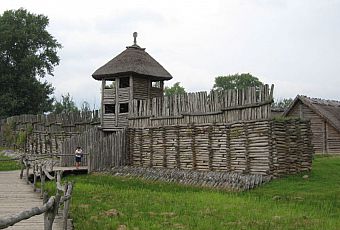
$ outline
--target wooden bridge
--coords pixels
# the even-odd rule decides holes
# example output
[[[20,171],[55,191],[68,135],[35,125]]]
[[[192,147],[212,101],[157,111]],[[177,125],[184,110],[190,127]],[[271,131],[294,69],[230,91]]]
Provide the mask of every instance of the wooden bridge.
[[[59,207],[59,200],[60,198],[65,201],[60,201],[62,203],[70,198],[72,191],[73,183],[69,184],[61,185],[61,175],[63,171],[66,174],[82,174],[87,173],[87,167],[83,166],[77,169],[74,167],[54,167],[53,172],[50,170],[42,171],[42,165],[40,165],[40,173],[36,171],[38,168],[38,164],[33,164],[32,167],[33,171],[30,175],[30,167],[26,167],[26,173],[23,173],[24,170],[20,171],[0,171],[0,230],[7,226],[9,222],[16,224],[6,229],[38,229],[49,229],[53,228],[54,230],[63,229],[72,229],[72,225],[67,217],[69,204],[67,204],[68,208],[59,211],[59,214],[56,215],[56,211],[52,211],[54,207]],[[48,201],[46,197],[44,204],[42,199],[45,177],[51,179],[56,180],[58,191],[65,193],[65,197],[54,198],[51,200],[52,196]],[[43,175],[43,179],[41,182],[41,193],[34,192],[36,189],[37,174],[39,176]],[[50,211],[45,210],[45,214],[38,215],[40,210],[49,209]],[[28,178],[34,177],[33,183],[31,185]],[[50,172],[55,177],[51,178]],[[18,222],[16,221],[20,218],[22,221]],[[51,207],[47,208],[50,202]],[[58,206],[54,206],[56,201]],[[28,220],[28,216],[32,216]],[[24,178],[20,179],[21,175]],[[23,216],[27,216],[24,219]],[[32,188],[33,185],[34,190]]]
[[[0,216],[6,216],[30,209],[34,207],[39,207],[43,205],[43,201],[40,197],[40,193],[33,192],[32,186],[26,184],[26,180],[19,179],[20,171],[5,171],[0,173]],[[20,222],[13,226],[6,228],[9,229],[21,230],[28,229],[44,229],[44,215],[42,214]],[[54,222],[53,227],[54,230],[63,229],[63,226],[61,216],[57,216]]]

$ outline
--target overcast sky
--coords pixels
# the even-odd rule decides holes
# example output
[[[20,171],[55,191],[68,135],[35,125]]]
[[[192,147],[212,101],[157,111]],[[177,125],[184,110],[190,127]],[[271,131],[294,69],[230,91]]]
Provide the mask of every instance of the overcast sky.
[[[23,7],[31,12],[48,16],[50,20],[49,32],[64,46],[59,52],[61,63],[55,70],[55,76],[47,78],[54,85],[57,98],[69,92],[78,104],[85,100],[98,108],[100,104],[100,83],[91,77],[93,72],[124,50],[126,46],[133,44],[132,32],[138,31],[137,43],[169,71],[174,78],[165,85],[171,85],[178,81],[188,91],[202,91],[211,89],[216,76],[238,73],[250,73],[259,78],[262,82],[275,85],[274,95],[276,99],[294,97],[298,94],[329,99],[340,100],[340,0],[209,0],[205,1],[193,0],[188,1],[182,0],[161,1],[151,0],[122,1],[110,0],[82,1],[60,0],[56,1],[36,0],[0,0],[0,14],[5,10]]]

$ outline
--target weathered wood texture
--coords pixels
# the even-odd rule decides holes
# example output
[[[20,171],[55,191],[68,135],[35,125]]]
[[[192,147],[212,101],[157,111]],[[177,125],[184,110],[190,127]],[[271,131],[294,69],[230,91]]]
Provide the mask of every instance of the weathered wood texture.
[[[263,121],[239,122],[228,124],[181,125],[143,128],[129,128],[128,132],[129,142],[129,154],[130,164],[134,166],[149,167],[157,167],[202,170],[221,171],[233,172],[245,174],[255,174],[279,176],[311,170],[313,151],[310,140],[311,134],[310,129],[310,125],[307,121],[293,120],[289,121],[261,120]]]
[[[328,124],[326,124],[327,136],[327,152],[330,153],[340,154],[340,133],[331,126]],[[340,117],[340,114],[339,115]]]
[[[305,119],[310,119],[311,123],[311,129],[313,134],[312,137],[312,142],[314,149],[316,153],[325,153],[340,154],[340,133],[333,127],[322,117],[300,101],[298,101],[290,110],[286,115],[288,117],[299,117]]]
[[[221,92],[213,91],[209,94],[205,92],[183,94],[166,97],[157,97],[145,100],[133,100],[129,111],[129,127],[154,127],[166,125],[171,125],[195,123],[197,124],[212,123],[228,123],[232,122],[263,119],[267,119],[271,117],[271,109],[273,86],[270,90],[268,84],[258,89],[254,87],[241,90],[230,90]]]
[[[26,184],[25,180],[19,180],[19,171],[10,171],[8,172],[0,172],[0,216],[6,216],[17,213],[24,210],[30,209],[33,207],[38,207],[42,206],[42,201],[38,193],[33,192],[32,187]],[[30,229],[44,229],[44,218],[42,214],[20,222],[5,229],[21,230]],[[54,222],[53,229],[57,230],[59,229],[63,229],[62,220],[62,216],[57,216]]]
[[[270,181],[272,179],[272,176],[260,175],[241,174],[233,172],[219,171],[205,171],[177,169],[162,168],[132,167],[115,167],[110,171],[113,175],[120,176],[126,176],[130,177],[132,176],[154,181],[161,181],[173,183],[173,182],[186,185],[207,187],[214,188],[219,188],[226,189],[234,191],[243,191],[252,189]]]
[[[132,75],[130,76],[123,76],[123,78],[129,78],[129,87],[120,88],[120,82],[122,79],[122,77],[115,78],[115,83],[113,88],[107,88],[106,80],[102,79],[102,115],[101,126],[105,131],[114,129],[118,127],[128,127],[128,113],[122,113],[120,110],[120,106],[125,103],[128,103],[130,107],[133,99],[139,100],[143,100],[148,99],[155,97],[163,97],[163,81],[161,81],[159,87],[152,87],[152,82],[150,79],[142,77],[137,77]],[[115,106],[115,113],[106,113],[105,108],[107,105]]]
[[[99,111],[92,111],[94,112],[82,113],[73,113],[42,115],[25,115],[15,116],[2,120],[1,119],[0,138],[3,137],[4,126],[8,125],[14,128],[14,132],[18,133],[21,131],[25,131],[28,136],[25,148],[26,152],[33,154],[59,154],[61,151],[61,145],[64,140],[84,132],[100,124]],[[4,138],[0,141],[0,142],[4,142]]]
[[[156,167],[235,172],[245,174],[255,174],[279,176],[311,169],[311,160],[312,156],[310,124],[305,121],[298,120],[284,121],[268,120],[271,116],[271,105],[273,97],[273,89],[266,85],[259,89],[251,88],[240,90],[231,90],[223,92],[212,92],[208,95],[204,92],[179,95],[143,100],[134,100],[130,105],[129,114],[115,114],[122,117],[116,120],[116,124],[123,126],[130,125],[126,134],[125,129],[111,129],[111,132],[104,132],[92,127],[92,123],[80,134],[74,130],[67,130],[67,132],[56,132],[57,135],[63,135],[53,144],[45,144],[53,141],[43,132],[34,131],[32,135],[33,143],[41,143],[32,145],[33,152],[44,153],[52,152],[57,148],[61,154],[73,154],[76,147],[81,146],[85,153],[89,154],[88,159],[84,159],[83,165],[88,165],[90,171],[106,170],[116,166],[129,165],[147,167]],[[74,155],[61,158],[62,166],[70,166],[74,164]]]
[[[77,146],[81,146],[84,152],[84,153],[88,154],[82,162],[82,165],[88,165],[89,171],[100,171],[108,169],[115,166],[119,166],[126,165],[127,160],[126,147],[126,133],[125,129],[118,129],[112,132],[103,132],[97,128],[94,128],[87,131],[80,135],[74,136],[69,139],[65,140],[62,145],[62,153],[73,153]],[[61,158],[61,166],[70,166],[74,165],[74,156],[67,156]]]

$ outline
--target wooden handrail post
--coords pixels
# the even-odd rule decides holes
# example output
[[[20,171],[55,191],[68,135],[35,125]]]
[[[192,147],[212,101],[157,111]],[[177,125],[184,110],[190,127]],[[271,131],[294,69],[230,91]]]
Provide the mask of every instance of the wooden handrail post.
[[[41,164],[39,169],[40,171],[41,188],[41,198],[43,198],[44,192],[45,179],[45,175],[42,168],[42,166]]]
[[[49,193],[45,192],[43,194],[43,204],[47,203],[47,202],[49,198],[48,199],[48,194]]]
[[[29,184],[29,177],[28,179],[29,175],[29,165],[27,160],[26,162],[26,183]]]
[[[92,154],[88,153],[87,159],[88,173],[92,172],[91,171],[91,155]]]
[[[24,159],[25,159],[25,155],[22,155],[21,158],[20,163],[21,161],[21,166],[20,179],[24,178],[23,177],[23,172],[25,168]]]
[[[53,223],[58,210],[61,197],[60,193],[57,189],[57,194],[56,194],[52,208],[51,208],[44,213],[44,230],[52,230]]]
[[[63,214],[63,229],[66,230],[67,230],[68,218],[69,209],[70,205],[70,199],[66,200],[68,201],[65,201],[64,205]],[[71,196],[73,189],[73,184],[72,182],[68,182],[65,186],[65,196]]]
[[[37,174],[36,176],[37,170],[37,166],[36,161],[33,166],[33,191],[36,192],[36,188]]]
[[[61,186],[60,182],[61,184],[61,171],[56,171],[56,182],[58,185],[58,182]]]
[[[54,155],[52,153],[51,166],[51,171],[53,171],[53,163]]]

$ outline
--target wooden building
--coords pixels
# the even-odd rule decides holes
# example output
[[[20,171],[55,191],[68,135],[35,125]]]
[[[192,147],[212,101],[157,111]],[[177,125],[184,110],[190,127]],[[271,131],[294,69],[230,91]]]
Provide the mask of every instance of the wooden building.
[[[136,41],[137,33],[133,33],[134,39],[134,44],[125,48],[127,49],[95,71],[92,75],[94,79],[102,81],[101,116],[101,127],[103,131],[111,131],[121,127],[126,127],[128,124],[128,116],[130,107],[133,99],[147,99],[155,97],[163,96],[164,80],[169,80],[173,78],[166,69],[165,69],[141,47],[137,45]]]
[[[307,97],[298,95],[291,104],[288,109],[284,112],[284,116],[289,117],[298,117],[311,120],[311,126],[313,135],[312,140],[312,144],[314,145],[314,149],[316,153],[336,153],[340,154],[340,101],[327,100],[312,98]]]
[[[271,116],[274,117],[278,117],[282,116],[283,112],[284,114],[284,109],[282,108],[271,108]]]

